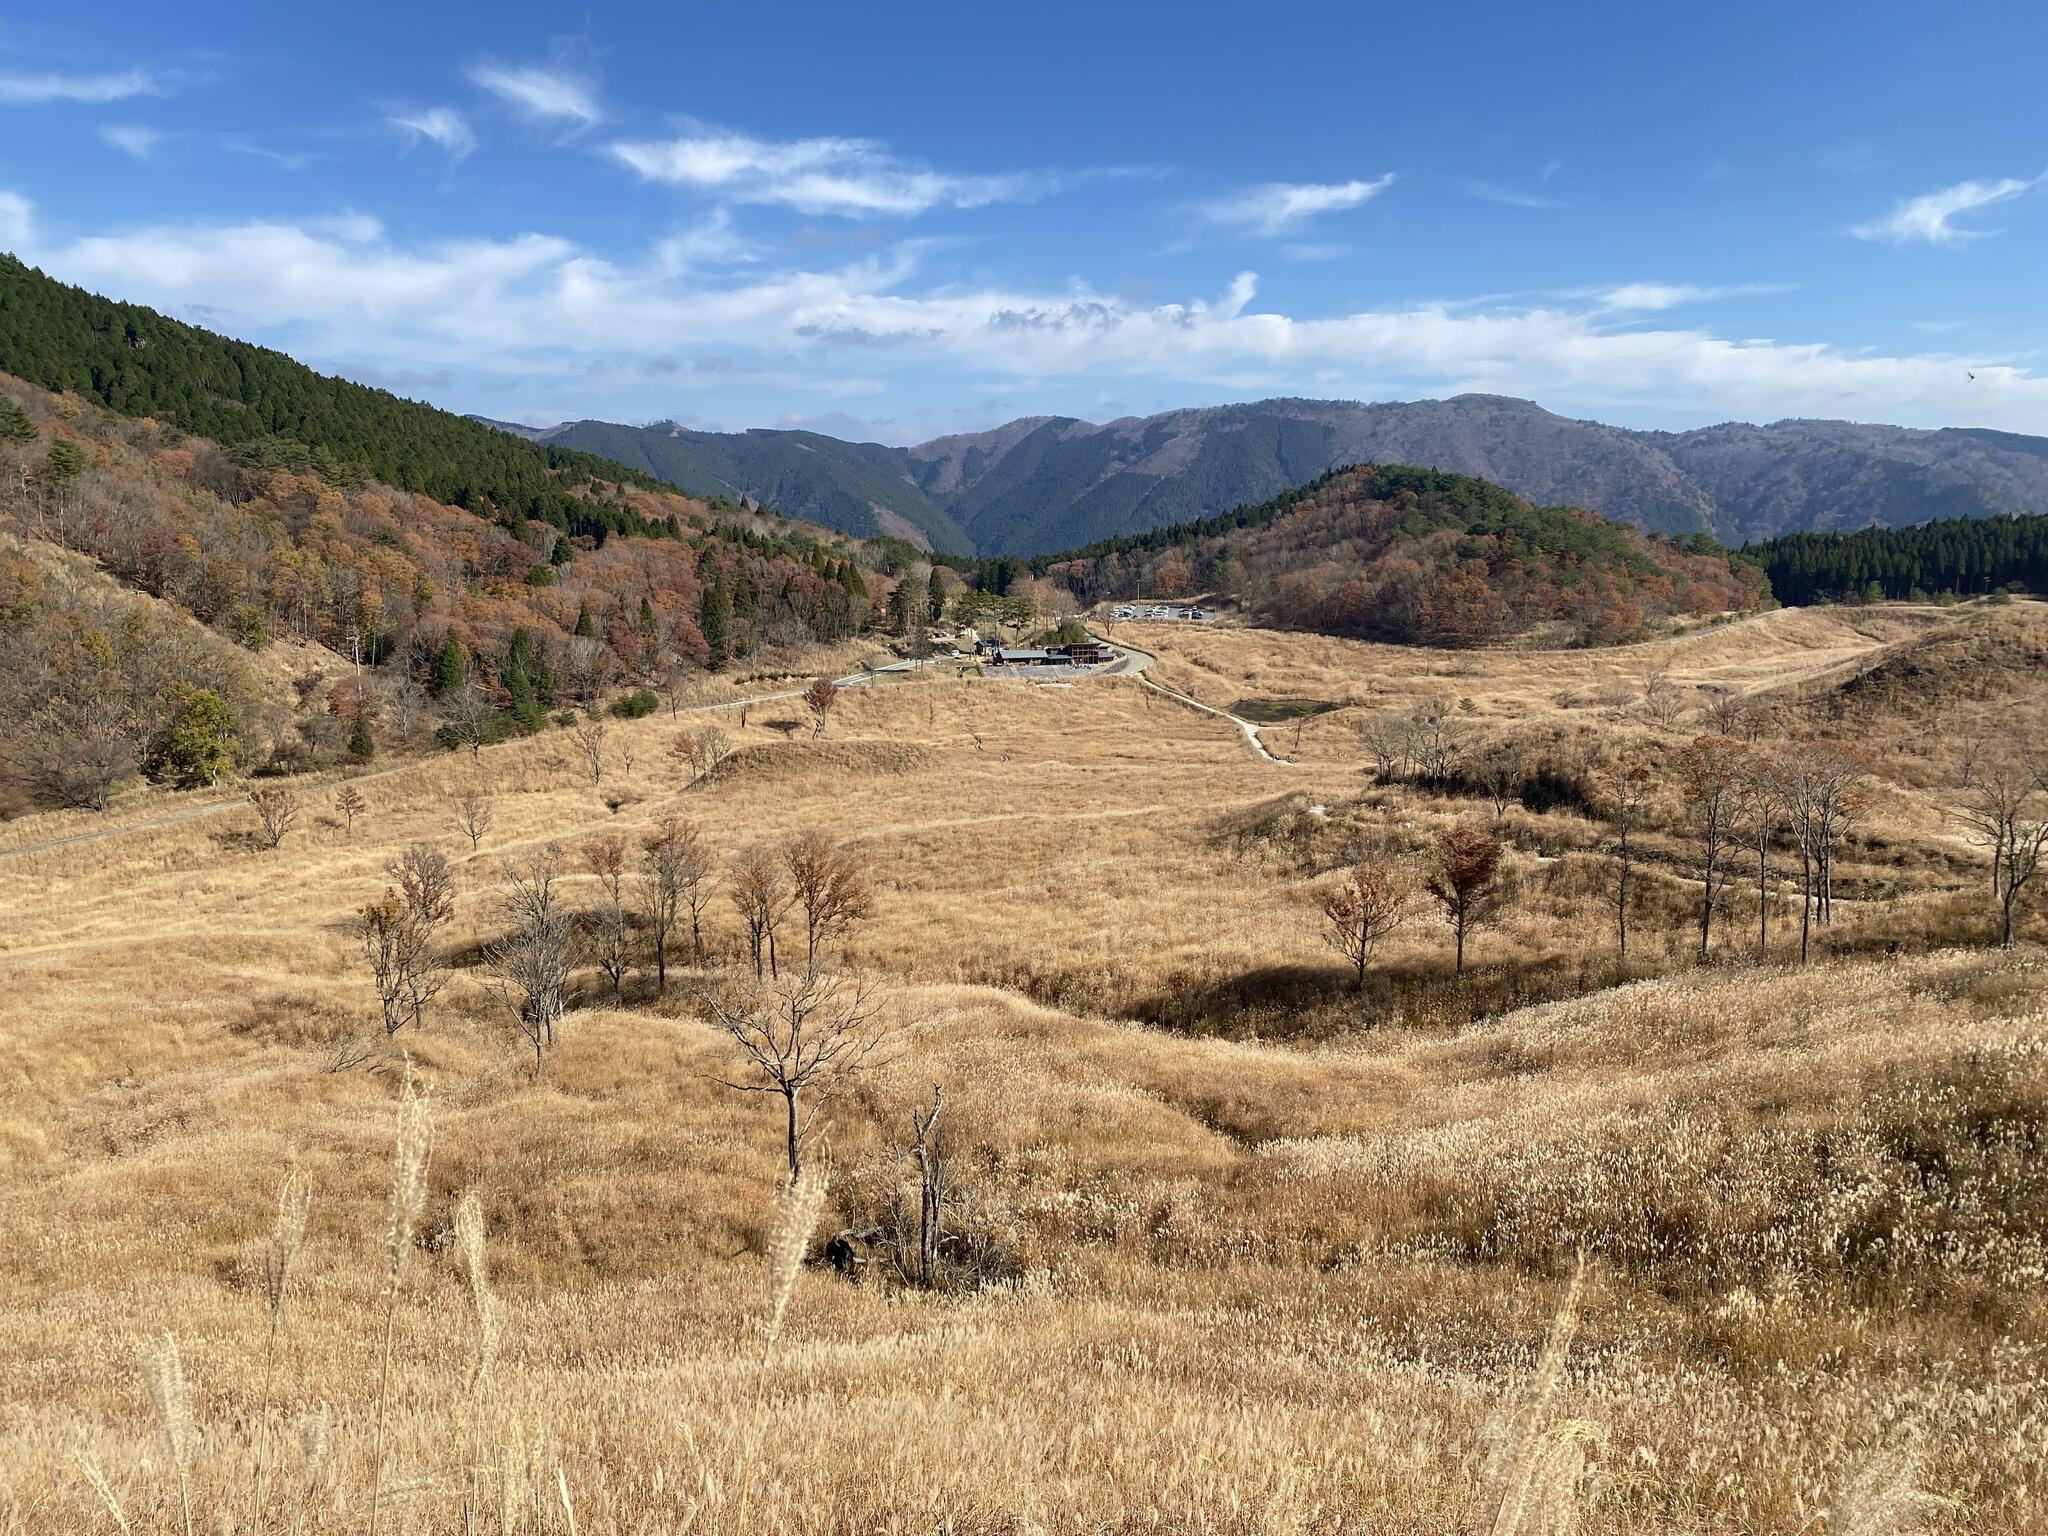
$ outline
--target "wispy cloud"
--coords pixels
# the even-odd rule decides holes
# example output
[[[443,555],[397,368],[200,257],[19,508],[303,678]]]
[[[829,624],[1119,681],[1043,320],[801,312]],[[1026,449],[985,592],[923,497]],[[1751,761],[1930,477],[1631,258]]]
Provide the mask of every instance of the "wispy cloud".
[[[692,122],[682,134],[669,139],[613,142],[609,154],[647,181],[699,190],[737,201],[785,206],[810,215],[913,216],[937,207],[968,208],[1035,199],[1055,190],[1060,178],[1037,172],[990,175],[945,173],[897,156],[877,141],[844,136],[775,141]]]
[[[1901,200],[1886,218],[1857,227],[1850,232],[1860,239],[1898,243],[1922,242],[1947,246],[1985,237],[1995,231],[1960,226],[1955,222],[1967,213],[2013,200],[2048,182],[2048,170],[2039,175],[2027,179],[1969,180],[1926,194]]]
[[[98,137],[106,144],[138,160],[148,159],[163,140],[164,135],[156,129],[133,125],[105,125],[98,130]]]
[[[138,68],[116,72],[89,74],[0,72],[0,104],[33,105],[59,101],[100,104],[137,97],[163,94],[163,87],[153,74]]]
[[[1487,181],[1465,177],[1458,183],[1464,191],[1475,198],[1511,207],[1538,210],[1558,209],[1566,206],[1558,200],[1501,186]]]
[[[19,252],[29,244],[33,233],[32,205],[24,196],[8,190],[0,189],[0,249]]]
[[[439,106],[415,113],[395,114],[386,119],[391,125],[405,132],[413,144],[423,140],[437,145],[454,160],[460,161],[477,147],[477,137],[461,113],[451,107]]]
[[[1713,286],[1651,282],[1638,282],[1599,288],[1568,290],[1563,297],[1594,300],[1601,310],[1616,312],[1659,312],[1683,306],[1732,298],[1774,294],[1790,291],[1793,285],[1781,283],[1754,283]]]
[[[219,137],[219,145],[227,151],[263,161],[284,170],[301,171],[313,166],[319,157],[307,152],[277,150],[237,135]]]
[[[1357,208],[1380,194],[1397,179],[1392,172],[1373,180],[1356,180],[1333,184],[1265,183],[1205,204],[1201,211],[1211,223],[1244,229],[1262,237],[1277,237],[1294,233],[1320,215]]]
[[[594,79],[582,69],[560,64],[548,66],[513,66],[486,60],[472,64],[466,74],[473,83],[501,99],[522,115],[536,121],[568,122],[578,128],[591,127],[603,119]]]

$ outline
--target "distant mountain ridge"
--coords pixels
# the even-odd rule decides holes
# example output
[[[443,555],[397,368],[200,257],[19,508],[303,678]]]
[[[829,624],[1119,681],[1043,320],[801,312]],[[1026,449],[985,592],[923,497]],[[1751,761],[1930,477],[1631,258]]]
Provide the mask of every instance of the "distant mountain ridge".
[[[897,533],[946,553],[1037,554],[1212,515],[1263,500],[1346,464],[1411,464],[1484,477],[1535,503],[1582,507],[1651,531],[1711,534],[1729,545],[1789,533],[2048,511],[2048,438],[1973,428],[1917,429],[1816,420],[1724,424],[1681,433],[1640,431],[1556,415],[1527,400],[1472,393],[1442,400],[1374,404],[1288,398],[1182,410],[1097,424],[1066,417],[1026,417],[985,432],[948,436],[909,448],[853,443],[804,431],[697,432],[667,422],[643,429],[582,421],[530,432],[540,441],[602,454],[694,492],[753,498],[854,534]]]

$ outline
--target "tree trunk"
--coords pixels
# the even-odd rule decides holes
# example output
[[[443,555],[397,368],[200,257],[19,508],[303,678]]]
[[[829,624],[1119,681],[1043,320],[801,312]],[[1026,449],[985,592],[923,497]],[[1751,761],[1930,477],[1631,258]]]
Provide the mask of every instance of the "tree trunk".
[[[1802,845],[1801,893],[1802,901],[1800,962],[1803,967],[1809,963],[1812,910],[1812,858]]]
[[[1703,881],[1703,899],[1700,929],[1701,933],[1699,956],[1703,962],[1709,958],[1711,926],[1714,896],[1715,857],[1711,848],[1708,854]]]
[[[786,1106],[786,1151],[790,1182],[793,1188],[801,1174],[801,1150],[799,1138],[797,1097],[793,1088],[785,1088],[783,1092]]]
[[[1620,957],[1625,960],[1627,948],[1628,928],[1628,895],[1631,870],[1630,863],[1630,850],[1625,831],[1619,846],[1619,857],[1620,861],[1617,900],[1618,946]]]
[[[1758,890],[1759,918],[1759,962],[1767,958],[1768,944],[1768,916],[1767,893],[1768,874],[1766,837],[1760,832],[1759,843],[1759,867]]]

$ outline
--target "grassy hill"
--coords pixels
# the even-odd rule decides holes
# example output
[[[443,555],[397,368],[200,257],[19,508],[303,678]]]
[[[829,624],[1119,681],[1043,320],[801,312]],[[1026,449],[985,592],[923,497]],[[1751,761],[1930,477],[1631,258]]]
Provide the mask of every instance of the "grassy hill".
[[[19,1081],[0,1116],[0,1220],[38,1240],[0,1246],[0,1372],[0,1506],[49,1529],[178,1528],[181,1480],[158,1431],[138,1350],[175,1334],[195,1430],[181,1486],[201,1524],[360,1532],[376,1484],[414,1530],[493,1529],[505,1504],[582,1532],[832,1533],[915,1522],[965,1532],[1491,1531],[1511,1473],[1545,1471],[1545,1527],[1655,1536],[1792,1536],[1913,1527],[2023,1536],[2048,1519],[2032,1448],[2043,1424],[2041,1234],[2047,1216],[2038,903],[2015,954],[1986,950],[1986,855],[1948,835],[1941,789],[1875,783],[1838,863],[1839,904],[1810,968],[1791,965],[1797,914],[1774,902],[1760,965],[1748,853],[1708,966],[1694,965],[1694,833],[1668,782],[1639,825],[1638,926],[1626,968],[1613,959],[1609,827],[1568,803],[1501,810],[1459,786],[1367,781],[1355,722],[1463,692],[1462,750],[1669,758],[1701,728],[1592,697],[1647,670],[1757,692],[1874,662],[1904,633],[1968,626],[1975,611],[1797,609],[1624,651],[1444,654],[1294,632],[1157,626],[1163,668],[1233,691],[1308,683],[1341,707],[1270,735],[1293,764],[1257,758],[1230,723],[1172,705],[1130,677],[1067,690],[944,676],[849,694],[813,742],[792,699],[717,717],[739,750],[696,783],[664,760],[667,739],[712,717],[614,722],[605,798],[551,735],[359,781],[369,808],[349,827],[310,780],[303,824],[275,851],[252,847],[246,806],[8,859],[0,915]],[[727,872],[822,825],[854,852],[874,902],[833,955],[878,981],[895,1043],[825,1114],[830,1187],[771,1345],[781,1107],[720,1086],[747,1068],[701,999],[746,969],[740,913],[722,896],[706,910],[706,952],[658,991],[642,934],[621,1005],[588,963],[540,1072],[476,960],[506,929],[502,863],[562,844],[564,910],[594,924],[606,898],[585,857],[687,816]],[[1454,981],[1445,924],[1421,896],[1359,990],[1321,939],[1323,906],[1362,834],[1417,850],[1472,824],[1504,838],[1514,895]],[[414,844],[452,858],[451,979],[425,1022],[387,1042],[350,920]],[[949,1192],[941,1283],[906,1285],[892,1258],[917,1230],[908,1118],[941,1083]],[[387,1204],[403,1049],[434,1118],[420,1211],[388,1306]],[[266,1370],[268,1254],[286,1168],[312,1189]],[[475,788],[498,810],[474,856],[450,809]],[[1785,704],[1754,745],[1793,751],[1809,724]],[[0,853],[46,837],[42,817],[0,827]],[[823,1255],[840,1232],[870,1264],[844,1276]],[[1776,880],[1798,867],[1782,836],[1769,852]],[[389,1317],[395,1361],[380,1394],[380,1340]]]

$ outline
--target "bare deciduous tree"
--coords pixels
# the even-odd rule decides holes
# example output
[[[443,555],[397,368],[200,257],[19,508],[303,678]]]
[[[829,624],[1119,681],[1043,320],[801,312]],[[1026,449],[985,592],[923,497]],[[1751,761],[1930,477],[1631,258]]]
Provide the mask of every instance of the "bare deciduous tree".
[[[562,1017],[575,946],[575,924],[555,887],[561,876],[562,850],[552,843],[544,849],[504,863],[497,906],[510,931],[486,947],[483,964],[493,978],[492,988],[513,1012],[520,1031],[535,1052],[536,1072],[544,1068],[544,1049],[554,1044],[556,1027]]]
[[[716,727],[707,725],[693,731],[680,734],[673,739],[668,750],[671,756],[688,769],[693,781],[710,773],[731,753],[731,742],[726,733]]]
[[[607,978],[614,1006],[623,1004],[623,980],[630,963],[631,926],[625,902],[623,885],[627,867],[626,841],[617,834],[604,834],[583,847],[584,866],[598,883],[601,898],[584,917],[580,930],[581,948],[586,959]]]
[[[887,1038],[875,986],[863,977],[828,973],[807,968],[748,988],[707,990],[703,1000],[713,1022],[738,1044],[747,1072],[717,1081],[735,1091],[776,1095],[784,1099],[786,1156],[791,1184],[801,1175],[805,1148],[823,1110],[860,1073]]]
[[[928,1111],[911,1110],[913,1132],[912,1159],[919,1176],[920,1200],[918,1257],[914,1281],[927,1289],[938,1283],[943,1210],[945,1198],[945,1157],[934,1132],[943,1104],[942,1088],[935,1082],[931,1107]]]
[[[821,737],[839,693],[836,684],[828,678],[820,677],[811,684],[804,694],[804,702],[813,719],[813,739]]]
[[[1452,773],[1458,754],[1458,727],[1449,697],[1435,696],[1416,706],[1407,717],[1409,736],[1408,754],[1418,774],[1432,784],[1439,784]]]
[[[436,932],[453,914],[454,878],[445,855],[417,843],[385,867],[392,883],[381,900],[369,904],[359,912],[356,929],[359,944],[372,971],[388,1036],[409,1022],[419,1029],[427,1005],[446,983],[448,969],[433,948]]]
[[[1392,783],[1406,777],[1410,736],[1405,718],[1381,713],[1365,715],[1358,723],[1357,730],[1363,744],[1374,759],[1376,776],[1380,783]]]
[[[1626,959],[1636,851],[1636,836],[1649,811],[1655,791],[1655,777],[1648,765],[1636,759],[1605,762],[1592,775],[1594,807],[1606,820],[1614,836],[1608,850],[1614,873],[1614,894],[1619,956]]]
[[[494,821],[494,807],[492,801],[477,788],[471,785],[458,796],[455,803],[457,827],[470,841],[473,854],[477,851],[481,838],[488,833]]]
[[[728,881],[728,893],[741,918],[747,934],[751,959],[757,982],[769,974],[779,974],[776,940],[777,928],[791,898],[779,862],[764,849],[755,848],[735,859]]]
[[[443,730],[444,739],[452,746],[467,747],[474,757],[480,755],[481,746],[499,740],[502,726],[498,712],[472,682],[466,681],[444,704],[445,720]]]
[[[1740,792],[1748,766],[1747,753],[1740,743],[1721,737],[1703,735],[1679,752],[1676,763],[1677,778],[1700,850],[1702,895],[1699,956],[1703,961],[1709,954],[1712,918],[1726,882],[1724,851],[1731,838],[1741,803]]]
[[[1702,685],[1702,712],[1713,733],[1730,738],[1749,738],[1753,709],[1743,696],[1726,687]]]
[[[698,826],[683,818],[667,817],[643,839],[637,888],[639,911],[652,939],[656,961],[658,993],[666,993],[668,956],[672,937],[685,909],[691,914],[692,959],[700,958],[702,910],[709,897],[710,862]]]
[[[1808,741],[1795,744],[1782,758],[1788,824],[1801,855],[1801,964],[1810,959],[1811,930],[1816,921],[1826,926],[1832,919],[1832,880],[1835,850],[1862,809],[1867,771],[1861,754],[1844,744],[1827,741]]]
[[[1324,895],[1320,904],[1324,922],[1324,939],[1354,966],[1354,985],[1363,990],[1368,967],[1377,946],[1403,922],[1413,888],[1407,872],[1378,849],[1362,846],[1354,851],[1338,886]]]
[[[334,801],[336,810],[344,817],[347,829],[352,837],[354,822],[368,810],[368,801],[354,784],[344,784],[337,790]]]
[[[792,899],[804,918],[807,967],[817,969],[823,948],[855,923],[871,915],[873,898],[850,853],[820,832],[812,830],[798,834],[784,849],[784,862],[789,878]]]
[[[1992,894],[2000,916],[2002,948],[2013,946],[2020,896],[2048,859],[2048,810],[2041,802],[2047,786],[2026,766],[2017,745],[1993,752],[1972,751],[1963,780],[1949,808],[1949,815],[1972,843],[1991,852]]]
[[[301,808],[297,794],[280,786],[261,786],[250,791],[247,798],[259,817],[259,839],[265,848],[276,849],[298,820]]]
[[[1737,786],[1737,815],[1734,832],[1738,840],[1757,854],[1758,961],[1768,959],[1770,852],[1786,807],[1788,784],[1781,763],[1773,754],[1754,753],[1744,765]]]
[[[1493,807],[1496,818],[1504,815],[1507,806],[1514,801],[1523,781],[1524,771],[1519,755],[1512,748],[1502,745],[1483,753],[1472,766],[1472,777]]]
[[[1640,694],[1638,709],[1643,718],[1657,725],[1667,727],[1675,723],[1684,710],[1685,701],[1682,693],[1671,680],[1668,663],[1645,670],[1640,677]]]
[[[586,771],[593,786],[601,784],[605,768],[604,747],[608,729],[601,720],[585,719],[570,730],[570,739],[583,757]]]

